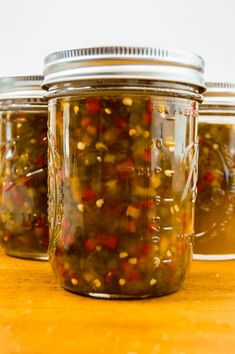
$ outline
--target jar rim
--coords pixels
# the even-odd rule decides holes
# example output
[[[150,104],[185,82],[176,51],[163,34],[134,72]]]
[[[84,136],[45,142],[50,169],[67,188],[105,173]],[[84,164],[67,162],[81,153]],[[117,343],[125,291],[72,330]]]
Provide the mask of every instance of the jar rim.
[[[221,106],[227,107],[231,107],[230,106],[234,108],[235,104],[235,83],[229,82],[206,82],[206,86],[207,90],[204,94],[204,100],[200,107],[200,110],[204,111],[212,109],[220,109]]]
[[[0,77],[0,100],[19,99],[26,98],[24,99],[31,98],[38,98],[43,99],[45,92],[42,90],[41,85],[43,81],[44,77],[41,75],[27,75],[23,76],[12,76]]]
[[[42,87],[48,91],[50,85],[70,81],[97,79],[137,79],[163,81],[189,84],[198,87],[200,92],[205,92],[204,75],[204,60],[198,55],[174,49],[143,47],[109,46],[107,47],[98,47],[74,49],[56,52],[47,56],[44,61],[44,81]]]

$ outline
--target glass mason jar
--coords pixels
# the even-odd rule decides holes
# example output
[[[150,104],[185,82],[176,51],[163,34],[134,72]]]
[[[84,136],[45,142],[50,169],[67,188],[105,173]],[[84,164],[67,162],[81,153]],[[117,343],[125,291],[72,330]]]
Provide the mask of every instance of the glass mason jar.
[[[49,212],[50,238],[49,254],[53,269],[63,287],[76,293],[104,298],[132,298],[156,296],[174,292],[181,286],[191,260],[194,229],[193,220],[197,167],[197,124],[198,107],[203,89],[203,60],[199,57],[182,52],[148,48],[107,47],[75,50],[55,53],[46,58],[44,88],[48,89],[49,109]]]
[[[32,259],[48,259],[47,253],[48,243],[47,198],[47,119],[48,115],[46,102],[43,98],[44,92],[40,87],[43,77],[39,76],[21,76],[19,77],[8,77],[0,79],[0,192],[0,240],[8,255]]]
[[[199,259],[218,260],[235,259],[235,237],[234,233],[235,229],[235,84],[227,83],[207,83],[207,90],[204,103],[200,106],[199,125],[199,136],[200,140],[199,149],[198,195],[196,204],[195,227],[196,235],[194,249],[194,258]]]

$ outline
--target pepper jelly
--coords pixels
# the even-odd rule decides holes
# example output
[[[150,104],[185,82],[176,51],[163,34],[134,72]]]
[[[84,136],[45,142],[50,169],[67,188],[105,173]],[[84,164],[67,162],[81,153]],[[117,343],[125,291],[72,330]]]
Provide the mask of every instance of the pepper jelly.
[[[49,209],[50,241],[49,254],[53,269],[63,287],[76,293],[104,298],[140,298],[161,295],[176,291],[181,286],[192,257],[192,240],[194,233],[193,219],[198,156],[197,141],[197,127],[198,103],[202,98],[201,94],[204,90],[203,71],[204,61],[198,56],[178,51],[148,48],[106,47],[72,50],[55,53],[46,58],[44,87],[49,101]]]
[[[235,84],[229,83],[207,83],[207,90],[204,103],[200,106],[199,123],[199,136],[200,140],[199,157],[198,196],[196,205],[195,226],[196,234],[194,250],[194,259],[218,260],[235,259],[235,152]]]
[[[18,77],[6,77],[0,79],[0,240],[8,255],[33,259],[48,259],[47,253],[48,241],[47,196],[47,103],[43,98],[44,92],[40,87],[43,77],[39,76],[23,76]]]

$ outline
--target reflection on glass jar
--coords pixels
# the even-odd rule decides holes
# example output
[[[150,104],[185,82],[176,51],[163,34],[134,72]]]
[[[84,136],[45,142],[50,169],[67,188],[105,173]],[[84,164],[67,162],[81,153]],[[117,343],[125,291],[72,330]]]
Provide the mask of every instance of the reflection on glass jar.
[[[235,85],[231,84],[215,83],[208,83],[208,90],[205,96],[205,102],[200,109],[199,125],[200,149],[199,157],[198,196],[196,206],[196,221],[195,225],[196,235],[194,250],[194,254],[195,259],[235,259],[235,239],[234,235],[235,225]]]
[[[42,77],[12,77],[0,79],[0,179],[1,190],[0,207],[0,233],[1,243],[8,255],[34,259],[47,259],[48,237],[47,204],[47,106],[42,97],[43,92],[39,87]]]
[[[74,292],[97,297],[112,298],[142,297],[163,295],[177,290],[182,284],[192,256],[193,218],[198,156],[196,122],[199,96],[198,89],[185,85],[169,84],[132,80],[118,80],[79,82],[79,63],[78,66],[78,81],[59,85],[54,93],[54,86],[45,79],[49,92],[49,206],[50,241],[49,253],[53,269],[63,287]]]

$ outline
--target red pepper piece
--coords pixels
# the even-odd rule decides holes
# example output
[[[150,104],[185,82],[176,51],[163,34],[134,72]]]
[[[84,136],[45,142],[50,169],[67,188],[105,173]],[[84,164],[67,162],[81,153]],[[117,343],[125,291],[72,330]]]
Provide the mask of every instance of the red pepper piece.
[[[154,200],[152,199],[146,199],[142,201],[137,204],[137,207],[141,209],[148,209],[153,207],[154,205]]]
[[[28,186],[30,183],[30,177],[25,176],[21,176],[18,180],[17,182],[17,186],[18,185],[22,184]]]
[[[140,254],[144,255],[148,255],[152,252],[152,248],[153,248],[151,244],[147,243],[143,245],[142,245],[140,249]]]
[[[199,180],[197,183],[197,191],[200,193],[203,189],[203,185],[202,181]]]
[[[207,172],[204,176],[204,180],[209,183],[210,183],[215,179],[214,175],[210,172]]]
[[[105,283],[108,283],[112,281],[113,279],[113,274],[110,272],[106,274],[104,278]]]
[[[108,235],[104,234],[99,234],[97,237],[97,239],[98,243],[102,245],[107,247],[109,249],[114,250],[116,248],[118,241],[118,237],[117,235],[109,234]]]
[[[150,163],[152,160],[152,154],[151,149],[145,149],[144,152],[144,158],[146,162]]]
[[[13,182],[9,182],[9,184],[11,184],[10,188],[7,189],[10,189],[12,187],[18,186],[24,184],[22,185],[28,186],[30,185],[31,179],[33,177],[22,176],[18,178],[15,182],[15,183]]]
[[[82,118],[81,122],[81,126],[84,130],[92,121],[93,120],[89,117],[86,116]]]
[[[38,157],[37,157],[35,161],[35,165],[40,168],[45,167],[46,167],[46,161],[44,156],[40,156]]]
[[[158,231],[159,226],[157,222],[154,223],[153,221],[152,223],[148,223],[147,227],[150,232],[150,234],[152,234],[156,232],[157,231]]]
[[[126,121],[125,117],[121,116],[118,116],[116,120],[116,127],[118,127],[120,129],[125,129],[127,126],[127,119]]]
[[[150,126],[152,122],[152,113],[150,112],[146,112],[148,113],[144,114],[143,120],[144,120],[145,125]]]
[[[94,250],[97,244],[97,241],[94,239],[87,239],[84,243],[84,249],[88,252],[90,252]]]
[[[131,281],[138,281],[142,279],[140,278],[142,278],[140,273],[139,272],[139,271],[133,269],[133,271],[132,269],[128,275],[128,280]]]
[[[91,98],[87,100],[86,105],[87,110],[89,113],[94,115],[98,113],[101,109],[101,104],[99,100],[95,98]]]
[[[82,197],[82,201],[90,201],[95,199],[96,198],[96,194],[91,188],[87,188],[83,193]]]
[[[117,163],[116,170],[118,174],[119,178],[120,179],[128,179],[130,175],[130,174],[133,170],[134,166],[134,162],[130,159],[128,159],[124,161],[118,164]]]

